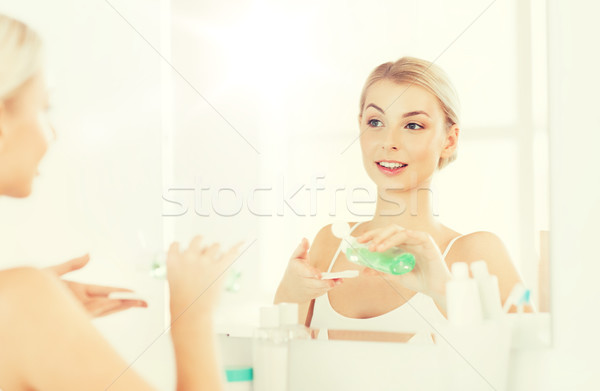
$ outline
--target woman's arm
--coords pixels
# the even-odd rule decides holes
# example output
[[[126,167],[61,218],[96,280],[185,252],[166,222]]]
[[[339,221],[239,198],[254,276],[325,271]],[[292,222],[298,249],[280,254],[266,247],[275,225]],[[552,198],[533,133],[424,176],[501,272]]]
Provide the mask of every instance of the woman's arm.
[[[365,243],[370,242],[370,251],[385,251],[393,246],[399,246],[414,254],[416,258],[416,265],[412,272],[397,276],[388,275],[366,268],[362,271],[364,275],[381,276],[393,283],[397,283],[409,289],[429,295],[434,301],[442,313],[446,314],[446,303],[445,290],[446,284],[451,278],[450,269],[453,262],[464,262],[469,263],[479,260],[486,260],[490,274],[498,276],[501,300],[505,302],[515,284],[522,281],[502,241],[495,235],[489,232],[482,231],[469,234],[457,240],[445,260],[439,249],[429,234],[425,232],[409,230],[396,225],[386,227],[372,230],[365,233],[358,238],[359,242]]]
[[[172,243],[167,258],[167,277],[169,282],[170,296],[171,328],[177,368],[177,390],[204,390],[217,391],[222,389],[222,374],[216,360],[216,350],[212,322],[212,315],[217,304],[226,271],[236,258],[239,245],[232,248],[223,254],[219,250],[219,244],[214,244],[208,247],[202,244],[202,238],[198,235],[190,243],[189,247],[184,251],[180,251],[178,243]]]
[[[32,268],[18,268],[0,272],[0,345],[2,349],[0,356],[0,388],[7,390],[33,389],[48,390],[151,390],[152,388],[134,370],[128,370],[128,365],[106,341],[91,323],[88,314],[58,279],[47,272]]]
[[[497,276],[499,287],[501,300],[503,304],[507,299],[514,286],[522,280],[505,246],[500,238],[496,235],[490,232],[484,231],[479,231],[464,236],[457,241],[455,245],[456,254],[460,254],[460,259],[452,257],[457,261],[461,261],[469,263],[479,260],[483,260],[487,263],[489,274]]]
[[[90,390],[153,390],[118,354],[106,341],[91,323],[90,318],[83,307],[59,279],[51,273],[33,268],[20,268],[0,271],[0,390]],[[218,246],[205,247],[200,245],[200,238],[195,238],[185,252],[179,252],[177,245],[171,248],[167,264],[171,294],[172,333],[177,367],[177,390],[221,390],[221,376],[216,359],[214,337],[212,331],[212,316],[222,281],[223,272],[235,257],[238,248],[233,248],[223,255],[218,252]]]
[[[131,290],[122,288],[80,283],[62,279],[64,283],[71,292],[84,306],[89,314],[94,317],[104,316],[134,307],[147,307],[147,302],[140,300],[116,299],[112,299],[108,296],[113,292],[131,292]],[[76,270],[78,270],[86,266],[90,260],[89,253],[63,263],[45,268],[48,271],[59,277]]]

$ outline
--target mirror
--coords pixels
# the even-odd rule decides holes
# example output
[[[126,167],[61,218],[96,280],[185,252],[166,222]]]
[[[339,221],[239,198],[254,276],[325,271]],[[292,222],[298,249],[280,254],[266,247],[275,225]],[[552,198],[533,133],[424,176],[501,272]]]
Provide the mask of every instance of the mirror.
[[[459,0],[449,4],[439,1],[314,2],[238,1],[226,4],[177,0],[82,3],[23,1],[3,3],[3,11],[32,24],[46,41],[52,114],[59,136],[44,159],[34,194],[28,200],[2,199],[0,211],[3,217],[1,258],[3,268],[27,264],[44,267],[90,252],[93,258],[88,267],[69,276],[77,281],[130,287],[152,303],[148,310],[121,313],[95,321],[101,330],[128,359],[144,353],[144,374],[165,390],[173,385],[161,361],[171,350],[162,341],[146,352],[149,343],[165,332],[164,282],[148,277],[150,264],[173,238],[184,241],[197,231],[224,242],[247,238],[248,249],[236,263],[218,317],[220,329],[233,335],[247,335],[258,322],[258,306],[270,303],[290,255],[301,237],[313,238],[319,228],[336,220],[363,221],[373,212],[374,187],[363,170],[357,138],[356,118],[359,95],[365,78],[376,65],[407,55],[433,60],[447,72],[457,89],[462,103],[462,129],[458,159],[438,175],[435,210],[442,222],[462,233],[488,229],[503,238],[540,311],[548,312],[548,170],[545,2],[541,0],[490,2]]]
[[[437,174],[434,211],[443,223],[461,233],[483,230],[494,232],[504,241],[539,311],[547,311],[548,152],[546,121],[546,42],[544,1],[484,3],[472,0],[453,2],[376,1],[364,4],[341,2],[280,4],[273,1],[241,1],[235,6],[171,0],[172,65],[182,76],[173,74],[173,142],[171,151],[173,176],[165,184],[163,217],[180,236],[203,228],[218,237],[242,236],[255,243],[235,266],[241,276],[239,293],[232,293],[223,306],[239,312],[235,320],[223,310],[224,322],[239,324],[257,319],[258,305],[270,303],[293,249],[301,237],[312,239],[321,227],[337,220],[366,221],[374,208],[375,190],[362,165],[356,120],[360,91],[367,76],[376,65],[408,55],[433,61],[448,73],[460,96],[462,125],[457,160]]]

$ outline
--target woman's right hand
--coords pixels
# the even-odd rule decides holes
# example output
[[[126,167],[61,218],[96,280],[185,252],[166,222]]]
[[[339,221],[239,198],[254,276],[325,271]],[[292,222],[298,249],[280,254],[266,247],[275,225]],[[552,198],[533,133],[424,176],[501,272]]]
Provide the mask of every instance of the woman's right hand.
[[[185,317],[195,319],[210,316],[217,304],[226,270],[235,259],[238,252],[239,244],[224,252],[220,252],[220,244],[204,245],[201,236],[196,236],[191,241],[187,249],[181,251],[177,242],[172,243],[169,249],[167,257],[167,278],[169,283],[171,316],[173,322],[184,314],[191,315]]]
[[[310,246],[307,239],[303,238],[301,242],[292,255],[289,261],[286,271],[275,296],[275,304],[284,302],[295,303],[305,303],[328,292],[331,289],[341,284],[344,279],[322,280],[320,271],[309,263],[309,258],[308,251]]]

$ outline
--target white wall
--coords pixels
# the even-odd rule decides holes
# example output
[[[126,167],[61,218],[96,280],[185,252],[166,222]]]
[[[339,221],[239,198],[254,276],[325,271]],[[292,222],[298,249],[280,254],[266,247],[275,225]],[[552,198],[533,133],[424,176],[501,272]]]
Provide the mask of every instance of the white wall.
[[[600,54],[590,45],[592,38],[600,36],[600,27],[597,22],[600,5],[585,1],[568,2],[549,0],[549,7],[550,103],[551,159],[551,307],[553,326],[553,347],[547,351],[523,356],[523,368],[529,366],[532,372],[540,375],[537,384],[531,375],[526,376],[531,386],[524,380],[518,390],[594,390],[600,388],[600,380],[597,375],[600,319],[595,302],[600,295],[598,251],[597,241],[600,217],[600,187],[593,161],[600,144],[600,126],[595,117],[600,87],[598,72],[600,68]]]

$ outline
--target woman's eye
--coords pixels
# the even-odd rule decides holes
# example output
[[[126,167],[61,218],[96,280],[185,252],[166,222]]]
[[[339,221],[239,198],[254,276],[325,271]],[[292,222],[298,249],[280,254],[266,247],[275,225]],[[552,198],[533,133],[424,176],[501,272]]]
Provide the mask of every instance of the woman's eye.
[[[423,126],[420,125],[415,123],[410,123],[406,125],[407,128],[412,130],[416,130],[423,129]]]
[[[381,127],[383,124],[380,120],[376,119],[372,119],[367,122],[367,124],[371,127]],[[381,125],[376,125],[379,124]]]

